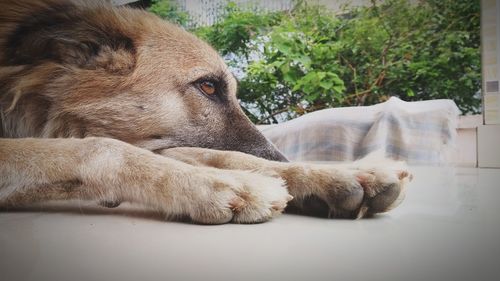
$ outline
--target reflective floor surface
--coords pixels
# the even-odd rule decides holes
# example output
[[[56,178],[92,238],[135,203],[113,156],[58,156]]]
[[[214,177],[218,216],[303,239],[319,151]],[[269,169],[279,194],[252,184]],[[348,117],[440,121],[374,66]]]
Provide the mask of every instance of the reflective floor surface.
[[[124,206],[113,210],[83,206],[44,207],[42,212],[27,210],[12,212],[0,212],[0,280],[74,281],[85,280],[194,280],[253,280],[368,280],[392,281],[396,280],[500,280],[500,170],[489,169],[423,167],[412,167],[415,178],[408,189],[407,197],[401,206],[389,213],[358,221],[325,219],[286,214],[266,223],[253,225],[231,225],[209,226],[163,221],[161,215]]]

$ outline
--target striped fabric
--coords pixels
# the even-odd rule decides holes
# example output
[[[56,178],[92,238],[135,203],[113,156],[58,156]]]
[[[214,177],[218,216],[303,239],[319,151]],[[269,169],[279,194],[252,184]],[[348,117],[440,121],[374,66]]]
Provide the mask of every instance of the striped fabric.
[[[337,161],[354,160],[376,150],[383,150],[387,156],[395,159],[404,160],[414,164],[443,164],[448,162],[453,151],[456,138],[456,127],[459,111],[453,100],[439,100],[412,102],[405,102],[397,98],[393,97],[386,102],[371,106],[328,109],[314,112],[280,124],[259,127],[266,137],[272,141],[290,160],[299,161]]]

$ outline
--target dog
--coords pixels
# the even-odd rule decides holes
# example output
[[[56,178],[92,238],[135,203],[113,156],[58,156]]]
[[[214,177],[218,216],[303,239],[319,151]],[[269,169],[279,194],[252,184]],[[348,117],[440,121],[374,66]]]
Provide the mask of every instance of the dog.
[[[386,159],[376,158],[334,165],[289,162],[259,131],[243,113],[236,98],[237,82],[221,58],[211,46],[186,31],[143,10],[112,6],[106,3],[63,0],[2,0],[0,20],[0,207],[4,210],[42,202],[58,200],[90,200],[107,207],[116,207],[122,202],[129,202],[160,211],[171,217],[187,217],[196,223],[208,224],[265,222],[286,210],[335,218],[360,218],[387,211],[399,204],[411,175],[403,163]]]

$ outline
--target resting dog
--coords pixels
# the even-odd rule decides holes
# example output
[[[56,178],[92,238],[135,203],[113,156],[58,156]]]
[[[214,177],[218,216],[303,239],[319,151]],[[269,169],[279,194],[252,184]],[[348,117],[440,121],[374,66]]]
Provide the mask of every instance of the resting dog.
[[[335,166],[287,162],[284,156],[261,134],[240,109],[236,96],[237,83],[218,54],[208,45],[187,32],[144,11],[91,2],[85,3],[54,0],[33,1],[25,0],[2,0],[0,19],[0,204],[2,210],[52,200],[90,200],[109,207],[117,206],[121,202],[137,203],[163,212],[170,216],[186,216],[199,223],[213,224],[230,222],[249,223],[265,221],[282,212],[288,204],[294,211],[346,218],[358,218],[389,210],[401,201],[404,186],[411,176],[401,163],[388,160],[370,160]]]

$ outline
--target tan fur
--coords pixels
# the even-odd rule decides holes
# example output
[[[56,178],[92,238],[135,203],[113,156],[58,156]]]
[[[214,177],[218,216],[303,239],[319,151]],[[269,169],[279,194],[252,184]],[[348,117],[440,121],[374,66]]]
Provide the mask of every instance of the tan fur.
[[[405,194],[405,187],[412,177],[404,163],[387,159],[380,155],[372,154],[359,161],[338,165],[332,165],[305,163],[287,163],[270,161],[239,152],[219,151],[207,149],[182,147],[163,150],[158,152],[162,155],[176,159],[195,166],[209,166],[222,169],[239,170],[243,169],[253,171],[265,175],[278,176],[284,180],[289,191],[295,199],[291,203],[291,210],[302,213],[334,217],[357,218],[391,210],[401,203]],[[317,205],[319,201],[326,204],[323,209],[318,209],[313,206],[305,206],[303,203]]]
[[[187,216],[199,223],[223,223],[228,222],[251,223],[265,221],[282,212],[290,199],[294,211],[339,217],[359,217],[388,210],[400,201],[400,192],[410,175],[400,163],[388,162],[395,167],[380,169],[358,164],[339,166],[276,162],[285,160],[279,151],[261,135],[240,109],[236,96],[236,82],[222,60],[210,46],[183,30],[144,11],[127,8],[114,8],[100,2],[53,0],[34,1],[24,0],[1,0],[0,21],[0,146],[0,207],[10,208],[42,201],[75,199],[96,201],[105,206],[116,206],[124,200],[162,211],[169,216]],[[200,90],[199,83],[206,80],[216,83],[217,94],[209,97]]]

